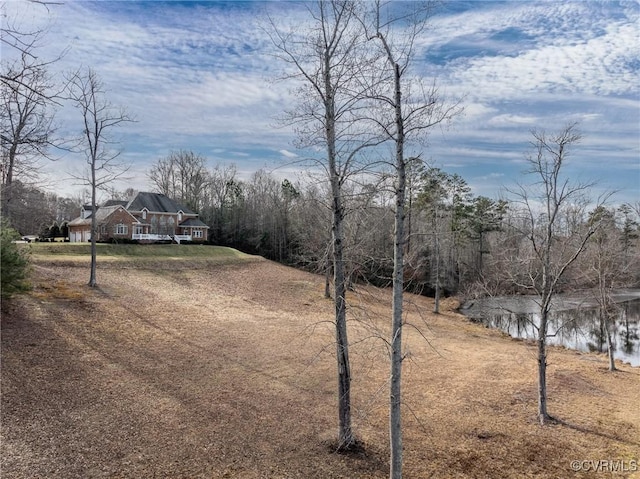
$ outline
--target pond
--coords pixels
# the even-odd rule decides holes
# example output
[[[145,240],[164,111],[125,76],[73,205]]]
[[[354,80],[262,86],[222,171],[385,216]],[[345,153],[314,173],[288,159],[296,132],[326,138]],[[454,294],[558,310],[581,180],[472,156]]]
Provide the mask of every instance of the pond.
[[[605,333],[598,316],[597,302],[587,294],[571,294],[569,295],[557,295],[552,305],[552,311],[548,325],[548,344],[561,346],[581,351],[597,351],[606,353],[607,349]],[[519,296],[504,296],[472,300],[462,305],[461,312],[474,321],[480,322],[489,327],[499,328],[513,337],[537,340],[537,327],[539,323],[538,304],[535,297]],[[611,328],[612,343],[614,347],[614,357],[635,367],[640,366],[640,290],[619,290],[613,293],[613,298],[618,308],[618,315],[615,326]]]

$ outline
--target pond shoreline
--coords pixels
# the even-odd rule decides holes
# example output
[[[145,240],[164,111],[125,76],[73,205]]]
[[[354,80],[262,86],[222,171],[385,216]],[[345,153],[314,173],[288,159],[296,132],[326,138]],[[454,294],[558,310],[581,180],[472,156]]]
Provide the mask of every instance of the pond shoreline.
[[[604,338],[604,326],[599,319],[597,302],[590,290],[566,294],[559,294],[554,298],[549,325],[548,343],[584,352],[606,352],[606,342]],[[538,296],[523,296],[519,295],[481,298],[468,301],[461,305],[458,311],[471,321],[504,331],[514,338],[534,341],[537,337],[537,325],[539,318],[539,307],[536,301]],[[610,327],[614,343],[614,357],[635,367],[640,367],[640,289],[618,289],[612,295],[615,304],[619,307],[618,318]]]

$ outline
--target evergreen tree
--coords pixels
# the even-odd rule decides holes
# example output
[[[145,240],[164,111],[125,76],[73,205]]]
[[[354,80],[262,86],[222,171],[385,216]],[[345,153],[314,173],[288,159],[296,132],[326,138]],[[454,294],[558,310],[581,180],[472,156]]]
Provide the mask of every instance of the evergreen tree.
[[[28,261],[26,256],[13,241],[20,238],[19,234],[13,229],[9,227],[5,221],[1,221],[0,226],[0,293],[3,300],[9,298],[14,294],[28,290],[27,273]]]

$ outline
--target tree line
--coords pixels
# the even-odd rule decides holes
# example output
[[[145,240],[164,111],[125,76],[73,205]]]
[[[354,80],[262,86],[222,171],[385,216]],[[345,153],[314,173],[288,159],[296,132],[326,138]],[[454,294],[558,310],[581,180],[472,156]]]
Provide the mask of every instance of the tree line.
[[[470,297],[528,292],[522,281],[527,272],[519,267],[526,256],[527,242],[532,232],[525,222],[528,212],[516,199],[496,199],[474,195],[464,177],[426,164],[417,157],[409,162],[405,246],[406,260],[405,289],[430,296],[438,294]],[[229,246],[276,261],[324,274],[332,268],[329,254],[331,193],[327,184],[312,176],[289,180],[264,170],[255,171],[248,179],[241,179],[234,164],[218,164],[211,167],[204,156],[185,150],[173,152],[155,163],[149,171],[149,179],[155,192],[163,193],[195,211],[210,228],[210,243]],[[393,266],[393,206],[392,177],[382,174],[376,181],[353,183],[345,194],[345,259],[348,282],[361,282],[382,286],[390,285]],[[630,266],[639,259],[640,204],[625,204],[617,206],[579,205],[575,203],[559,213],[558,241],[569,242],[597,218],[606,220],[596,239],[588,244],[587,251],[564,277],[561,289],[566,291],[594,287],[594,278],[590,275],[595,245],[611,254],[621,266],[615,282],[618,287],[634,287],[640,285],[640,272]]]
[[[148,174],[152,190],[165,194],[196,212],[209,227],[209,243],[232,247],[273,260],[323,274],[330,270],[330,193],[326,185],[312,176],[288,180],[265,170],[256,171],[247,179],[241,179],[234,163],[211,165],[205,156],[185,150],[173,152],[155,162]],[[406,224],[406,262],[405,289],[430,296],[435,294],[473,296],[524,293],[526,288],[518,287],[524,273],[512,259],[523,256],[528,232],[523,226],[523,208],[517,201],[474,195],[465,179],[456,173],[448,173],[414,158],[409,167]],[[345,253],[349,283],[364,282],[380,286],[389,286],[392,270],[393,206],[390,179],[382,175],[378,181],[351,185],[345,196]],[[606,223],[588,247],[588,252],[562,281],[565,290],[595,287],[594,275],[589,274],[597,250],[612,257],[606,263],[615,263],[615,282],[618,287],[637,287],[640,283],[640,272],[633,268],[639,258],[640,203],[578,210],[575,204],[560,216],[565,242],[596,218]],[[16,181],[14,188],[16,199],[10,207],[12,226],[22,235],[63,236],[65,223],[77,217],[87,198],[80,195],[64,197]],[[108,193],[112,199],[127,199],[135,195],[135,190],[121,191],[111,189]]]

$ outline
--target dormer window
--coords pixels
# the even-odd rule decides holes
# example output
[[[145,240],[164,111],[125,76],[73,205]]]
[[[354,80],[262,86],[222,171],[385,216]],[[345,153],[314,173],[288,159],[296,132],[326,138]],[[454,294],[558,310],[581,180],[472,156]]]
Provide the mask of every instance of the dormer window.
[[[142,219],[146,220],[147,216],[147,209],[145,208],[143,208],[142,213]]]
[[[178,211],[178,222],[181,222],[182,220],[183,213],[180,209],[180,211]]]
[[[80,216],[82,219],[86,219],[90,217],[93,210],[93,209],[92,205],[83,205],[81,208]]]

